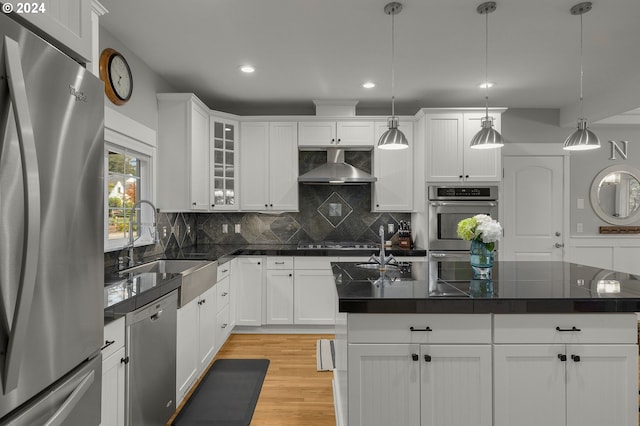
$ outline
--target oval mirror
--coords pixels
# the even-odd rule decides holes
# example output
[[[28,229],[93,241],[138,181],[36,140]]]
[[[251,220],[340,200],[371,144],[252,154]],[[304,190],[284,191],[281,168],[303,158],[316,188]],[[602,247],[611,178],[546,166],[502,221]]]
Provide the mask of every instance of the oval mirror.
[[[627,225],[640,220],[640,170],[630,166],[622,165],[615,165],[603,169],[594,179],[591,186],[590,197],[591,204],[596,214],[603,220],[614,225]]]

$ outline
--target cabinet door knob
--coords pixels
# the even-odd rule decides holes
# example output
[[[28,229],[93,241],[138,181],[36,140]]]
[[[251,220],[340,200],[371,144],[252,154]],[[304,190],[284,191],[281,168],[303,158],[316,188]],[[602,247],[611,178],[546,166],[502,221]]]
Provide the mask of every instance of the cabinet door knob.
[[[339,137],[337,141],[339,144],[341,141],[341,140]]]
[[[571,359],[575,362],[580,362],[580,356],[578,355],[571,355]]]
[[[292,275],[292,273],[289,273],[288,276],[291,277]]]
[[[567,358],[565,354],[558,354],[558,359],[563,362],[567,360]]]
[[[459,175],[459,178],[462,179],[463,177],[463,175]]]
[[[195,206],[196,204],[196,202],[192,202],[192,205]]]
[[[263,206],[268,207],[268,205],[266,204]]]
[[[273,207],[273,204],[270,204],[270,207]]]
[[[468,179],[469,177],[469,175],[465,175],[465,178]]]
[[[220,295],[223,297],[227,296],[228,294],[228,292],[224,292]]]
[[[431,362],[432,358],[430,355],[425,354],[424,357],[425,362]]]
[[[215,204],[211,204],[211,207],[215,207]]]
[[[127,356],[128,357],[121,358],[121,361],[120,362],[125,365],[129,363],[129,357]]]
[[[412,360],[414,361],[418,361],[419,359],[419,358],[418,354],[414,354],[416,353],[412,354]]]

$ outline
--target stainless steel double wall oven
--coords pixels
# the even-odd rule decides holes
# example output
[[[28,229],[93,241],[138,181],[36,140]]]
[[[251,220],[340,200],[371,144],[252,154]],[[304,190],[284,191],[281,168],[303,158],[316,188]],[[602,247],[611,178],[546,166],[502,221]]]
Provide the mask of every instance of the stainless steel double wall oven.
[[[460,220],[479,214],[489,215],[494,219],[498,220],[498,186],[428,186],[428,219],[429,253],[432,259],[468,259],[469,243],[457,237],[457,225]]]

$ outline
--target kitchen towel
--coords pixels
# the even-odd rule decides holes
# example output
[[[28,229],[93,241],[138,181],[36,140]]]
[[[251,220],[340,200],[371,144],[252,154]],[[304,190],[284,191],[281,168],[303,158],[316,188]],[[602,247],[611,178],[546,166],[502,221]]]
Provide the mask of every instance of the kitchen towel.
[[[331,339],[318,339],[317,342],[317,371],[332,371],[335,367],[335,340]]]
[[[219,359],[214,363],[174,421],[172,426],[246,426],[250,424],[270,361],[266,359]]]

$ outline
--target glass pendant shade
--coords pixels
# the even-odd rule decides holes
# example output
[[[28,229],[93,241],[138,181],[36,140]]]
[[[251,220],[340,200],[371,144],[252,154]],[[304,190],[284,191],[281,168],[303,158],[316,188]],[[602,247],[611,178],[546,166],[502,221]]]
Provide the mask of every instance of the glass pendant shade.
[[[482,119],[482,128],[472,139],[470,143],[470,148],[477,149],[487,149],[498,148],[504,146],[503,138],[500,133],[493,128],[493,119],[487,116]]]
[[[394,150],[405,149],[409,147],[408,141],[406,137],[398,128],[398,118],[393,117],[388,120],[388,130],[383,133],[378,142],[378,148],[388,150]]]
[[[600,142],[598,137],[593,132],[588,129],[588,124],[586,119],[583,118],[579,119],[577,129],[564,141],[563,150],[578,151],[596,149],[600,148]]]

